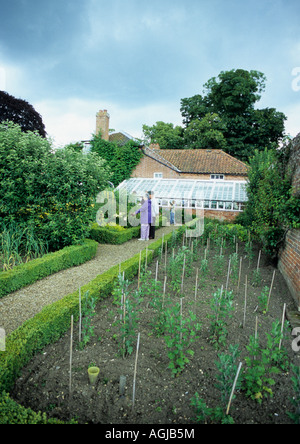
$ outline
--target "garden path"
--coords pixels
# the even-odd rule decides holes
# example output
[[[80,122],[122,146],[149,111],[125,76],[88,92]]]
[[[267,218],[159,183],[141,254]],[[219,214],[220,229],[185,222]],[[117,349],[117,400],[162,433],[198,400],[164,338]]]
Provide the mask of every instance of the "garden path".
[[[10,334],[27,320],[34,316],[46,306],[51,304],[90,282],[98,275],[138,253],[163,235],[172,231],[174,227],[170,226],[161,228],[156,230],[156,240],[140,241],[137,239],[133,239],[121,245],[115,245],[99,244],[96,256],[95,258],[79,266],[64,270],[47,277],[0,299],[0,326],[5,330],[6,334]]]

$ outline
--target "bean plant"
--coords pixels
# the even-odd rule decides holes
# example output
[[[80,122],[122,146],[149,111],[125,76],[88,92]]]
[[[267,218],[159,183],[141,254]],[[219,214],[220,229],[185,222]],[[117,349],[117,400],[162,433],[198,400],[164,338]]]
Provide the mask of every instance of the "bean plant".
[[[181,311],[181,307],[178,302],[175,306],[171,307],[166,310],[165,336],[164,337],[166,345],[169,350],[168,355],[170,362],[168,367],[171,371],[173,377],[178,376],[179,373],[182,372],[185,366],[189,361],[188,356],[193,356],[194,352],[190,347],[197,337],[196,334],[201,329],[201,325],[196,322],[196,317],[190,310],[189,317],[183,318]]]
[[[211,314],[208,315],[209,319],[211,319],[210,330],[211,334],[210,339],[212,343],[216,345],[217,348],[226,344],[226,340],[228,332],[227,329],[228,320],[232,317],[234,308],[233,305],[233,291],[226,291],[222,288],[217,290],[212,297],[210,305],[211,309]]]
[[[123,275],[119,274],[118,279],[115,285],[112,293],[114,297],[114,302],[119,308],[119,316],[114,325],[119,326],[119,334],[117,338],[119,345],[120,354],[124,357],[132,354],[136,340],[139,317],[139,308],[141,301],[141,293],[138,289],[130,294],[129,288],[130,282],[123,277]]]
[[[185,268],[185,275],[190,277],[192,269],[193,254],[189,248],[185,246],[181,246],[183,247],[179,248],[176,255],[170,259],[167,270],[170,278],[172,289],[175,293],[180,293],[181,289],[182,276],[183,270],[183,265]]]
[[[81,341],[79,344],[79,349],[84,349],[94,335],[94,326],[92,326],[92,319],[95,315],[95,309],[97,301],[94,297],[89,295],[89,291],[87,291],[82,298],[84,302],[82,312],[82,334]]]
[[[270,290],[268,286],[264,286],[260,294],[258,296],[258,303],[259,307],[263,314],[266,314],[267,310],[268,301],[269,293]]]
[[[261,403],[264,398],[273,396],[272,386],[275,384],[274,375],[278,374],[283,370],[288,370],[288,362],[286,350],[283,347],[279,348],[279,344],[283,339],[284,335],[281,331],[280,323],[277,321],[272,324],[272,332],[266,334],[267,340],[266,347],[261,349],[259,342],[259,337],[250,336],[249,344],[246,348],[248,352],[248,355],[245,359],[247,366],[244,373],[244,386],[246,391],[246,395],[257,402]]]
[[[237,361],[240,355],[239,346],[238,344],[234,345],[229,345],[228,353],[222,353],[218,354],[218,361],[215,361],[216,366],[219,371],[216,378],[217,380],[216,388],[220,391],[221,395],[221,401],[224,408],[227,406],[231,393],[238,367],[238,363]],[[237,391],[241,386],[241,378],[240,376],[237,382],[236,389]]]
[[[207,405],[204,400],[200,397],[197,391],[191,400],[191,405],[195,411],[196,417],[192,419],[197,423],[206,424],[212,424],[216,423],[227,424],[234,424],[234,420],[230,415],[226,415],[223,408],[219,406],[212,408],[207,407]]]

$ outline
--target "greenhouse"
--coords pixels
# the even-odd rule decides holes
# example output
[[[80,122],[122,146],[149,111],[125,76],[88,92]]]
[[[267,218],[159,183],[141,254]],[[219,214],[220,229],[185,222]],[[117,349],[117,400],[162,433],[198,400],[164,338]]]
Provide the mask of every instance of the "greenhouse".
[[[138,199],[142,198],[149,190],[153,191],[161,207],[169,207],[171,203],[174,199],[176,207],[183,208],[230,211],[242,211],[247,200],[246,187],[246,181],[205,180],[187,179],[160,179],[138,178],[132,178],[121,183],[117,189],[121,191],[126,191],[128,195],[133,195]]]

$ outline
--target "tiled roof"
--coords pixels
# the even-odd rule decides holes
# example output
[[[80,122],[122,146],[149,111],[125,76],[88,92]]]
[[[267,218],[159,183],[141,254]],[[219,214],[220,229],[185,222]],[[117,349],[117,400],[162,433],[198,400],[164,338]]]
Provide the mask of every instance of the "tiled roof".
[[[206,149],[185,149],[177,150],[179,149],[169,150],[164,149],[156,150],[150,150],[148,148],[146,154],[158,161],[157,154],[159,154],[159,161],[166,164],[169,168],[171,163],[177,170],[183,173],[204,174],[222,174],[247,176],[248,172],[248,168],[246,164],[221,150],[215,149],[210,150]]]
[[[126,144],[127,142],[131,140],[136,141],[136,139],[127,133],[123,131],[118,131],[120,132],[114,132],[109,135],[109,141],[111,142],[115,142],[120,145],[122,146]]]

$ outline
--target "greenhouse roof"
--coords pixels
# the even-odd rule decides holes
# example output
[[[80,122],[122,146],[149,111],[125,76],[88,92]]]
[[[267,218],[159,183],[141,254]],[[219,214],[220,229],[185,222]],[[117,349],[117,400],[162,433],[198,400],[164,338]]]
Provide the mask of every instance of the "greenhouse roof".
[[[161,199],[179,199],[202,200],[232,202],[247,202],[246,187],[246,181],[237,181],[182,179],[166,179],[132,178],[123,182],[118,186],[118,190],[127,190],[128,195],[133,193],[140,197],[150,190],[154,192],[156,198]]]

